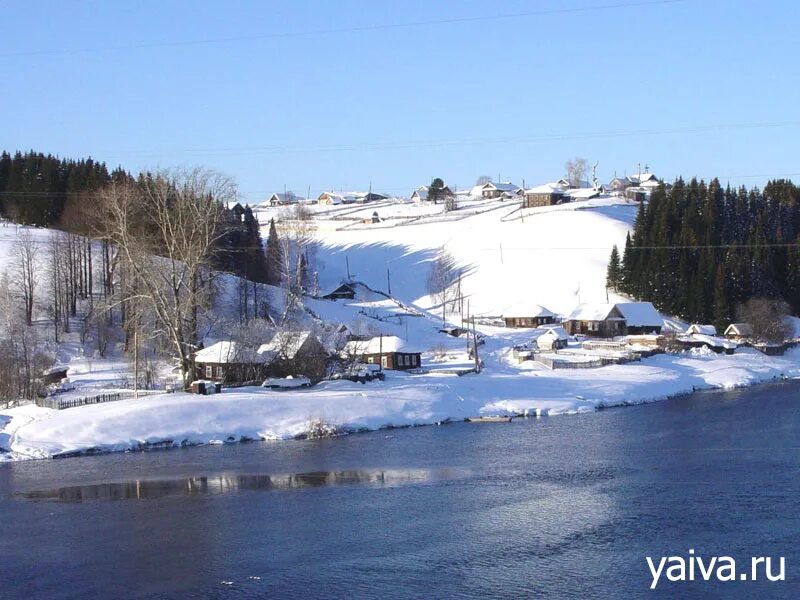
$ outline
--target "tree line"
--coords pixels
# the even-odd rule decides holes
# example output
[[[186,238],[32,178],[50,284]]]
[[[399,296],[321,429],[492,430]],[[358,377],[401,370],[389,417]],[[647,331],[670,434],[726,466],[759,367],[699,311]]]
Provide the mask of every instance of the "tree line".
[[[649,201],[640,205],[632,233],[628,235],[622,256],[614,246],[608,268],[608,286],[632,297],[652,301],[659,310],[692,322],[713,323],[723,328],[736,317],[737,309],[755,297],[785,302],[791,313],[800,314],[800,188],[786,180],[770,181],[763,189],[722,187],[717,178],[707,183],[693,179],[687,183],[680,178],[671,185],[663,185],[653,191]]]

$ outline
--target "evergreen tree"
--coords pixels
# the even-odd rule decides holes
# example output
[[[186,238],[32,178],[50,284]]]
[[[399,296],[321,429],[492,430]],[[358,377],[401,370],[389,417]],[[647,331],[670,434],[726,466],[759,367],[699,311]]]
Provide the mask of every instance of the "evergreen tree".
[[[618,292],[618,290],[622,273],[618,248],[614,245],[611,252],[607,270],[607,276],[606,287]]]
[[[279,239],[274,219],[271,219],[267,241],[266,252],[267,283],[277,286],[280,286],[283,279],[284,261],[283,252],[283,248]]]

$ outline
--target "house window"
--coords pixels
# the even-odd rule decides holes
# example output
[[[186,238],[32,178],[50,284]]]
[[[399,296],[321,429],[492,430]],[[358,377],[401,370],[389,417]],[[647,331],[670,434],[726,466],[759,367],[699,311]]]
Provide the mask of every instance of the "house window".
[[[205,374],[206,378],[210,379],[213,378],[213,368],[210,364],[205,367]]]
[[[223,368],[222,366],[218,366],[217,369],[217,377],[220,379],[224,378],[223,377]]]
[[[369,356],[368,358],[367,356],[367,363],[372,364],[374,364],[374,358],[373,356]]]
[[[382,368],[387,368],[388,366],[388,361],[387,356],[381,356],[381,364]]]

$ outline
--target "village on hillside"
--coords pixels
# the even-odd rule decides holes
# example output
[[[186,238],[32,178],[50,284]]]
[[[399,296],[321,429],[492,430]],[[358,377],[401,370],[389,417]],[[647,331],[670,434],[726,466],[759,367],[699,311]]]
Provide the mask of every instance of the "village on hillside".
[[[214,295],[196,324],[204,333],[183,359],[170,360],[170,348],[96,321],[103,292],[93,301],[92,281],[64,321],[53,320],[46,298],[31,299],[30,321],[47,351],[24,359],[36,375],[33,401],[20,403],[0,437],[0,458],[21,458],[166,445],[326,435],[389,426],[575,412],[651,400],[704,387],[729,387],[790,376],[798,369],[793,359],[780,357],[797,343],[797,320],[790,317],[776,330],[764,308],[754,307],[747,319],[723,324],[687,323],[655,309],[659,298],[631,299],[616,290],[613,253],[624,241],[640,208],[664,182],[645,169],[600,185],[594,167],[589,183],[585,165],[576,174],[531,187],[485,179],[463,192],[449,187],[439,178],[401,198],[375,192],[324,192],[309,200],[286,190],[252,206],[232,200],[226,218],[261,237],[268,258],[274,252],[282,275],[256,283],[231,272],[217,275]],[[52,230],[5,224],[0,233],[7,247],[3,262],[12,272],[23,248],[36,248],[42,262],[47,247],[61,239]],[[143,425],[136,415],[155,407],[169,415],[162,429]],[[122,412],[126,414],[122,430],[105,427]],[[80,265],[96,251],[84,242]],[[228,426],[206,417],[211,408]],[[187,399],[207,396],[201,409]],[[66,418],[43,419],[55,411]]]

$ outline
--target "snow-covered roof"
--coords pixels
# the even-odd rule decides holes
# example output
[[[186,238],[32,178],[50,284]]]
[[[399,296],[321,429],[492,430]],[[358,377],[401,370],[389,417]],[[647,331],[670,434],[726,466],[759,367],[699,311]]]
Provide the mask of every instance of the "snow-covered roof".
[[[569,335],[564,329],[563,327],[558,326],[549,328],[536,339],[538,340],[543,340],[548,339],[557,340],[561,341],[569,339]]]
[[[542,306],[534,303],[524,301],[520,301],[510,305],[505,308],[502,314],[503,318],[528,317],[555,317],[555,314]]]
[[[413,191],[411,197],[412,198],[418,197],[422,202],[428,198],[428,186],[422,186]]]
[[[716,336],[717,332],[714,325],[705,324],[693,324],[687,329],[687,333],[692,334],[700,334],[710,336]]]
[[[323,199],[323,195],[334,204],[340,204],[345,202],[345,197],[341,194],[333,192],[324,192],[318,197],[318,201]]]
[[[588,321],[602,321],[608,318],[615,306],[614,304],[606,303],[597,304],[593,303],[583,303],[574,309],[568,318],[569,320]]]
[[[247,348],[234,341],[220,341],[195,353],[195,361],[199,363],[232,364],[248,364],[269,362],[270,358],[261,354],[260,351],[255,351],[251,348]]]
[[[516,192],[522,188],[510,182],[488,182],[482,186],[478,186],[482,189],[494,189],[505,192]]]
[[[639,173],[641,174],[631,175],[627,178],[632,182],[636,184],[642,185],[646,182],[653,182],[658,183],[657,177],[652,173]]]
[[[753,326],[749,323],[732,323],[725,329],[724,335],[753,336]]]
[[[261,345],[258,349],[259,354],[273,357],[280,356],[289,360],[293,359],[299,350],[312,334],[312,331],[298,331],[296,332],[277,332],[269,342]]]
[[[345,353],[354,355],[367,354],[392,353],[395,352],[407,352],[411,353],[415,351],[408,348],[407,343],[402,339],[396,336],[374,337],[367,341],[356,341],[348,342],[345,347]]]
[[[663,319],[651,302],[629,302],[625,303],[618,303],[615,305],[620,312],[625,317],[628,327],[663,327]]]
[[[558,182],[550,182],[525,190],[525,194],[564,194],[566,190],[563,185]]]
[[[692,340],[698,341],[714,347],[729,349],[734,349],[738,347],[736,343],[732,341],[712,335],[696,333],[691,336]]]
[[[566,194],[572,198],[580,200],[583,199],[589,199],[597,196],[601,193],[599,190],[592,188],[576,188],[576,189],[567,190]]]
[[[305,199],[298,196],[291,192],[284,193],[273,193],[268,200],[268,203],[276,202],[281,204],[285,204],[296,203],[305,201]]]

